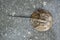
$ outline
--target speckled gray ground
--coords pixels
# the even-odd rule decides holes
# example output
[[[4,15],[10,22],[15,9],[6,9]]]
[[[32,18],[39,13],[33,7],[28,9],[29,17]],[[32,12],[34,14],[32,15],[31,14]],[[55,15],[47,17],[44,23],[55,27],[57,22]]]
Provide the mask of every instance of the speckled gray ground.
[[[41,0],[0,0],[0,40],[60,40],[60,0],[43,0],[41,1]],[[33,29],[32,26],[29,20],[30,20],[30,18],[10,17],[6,15],[25,15],[25,16],[30,16],[32,13],[36,8],[42,7],[43,9],[45,9],[51,12],[51,14],[53,15],[53,19],[54,19],[53,27],[49,30],[45,32],[39,32]],[[43,4],[43,7],[42,7],[42,4]],[[45,3],[44,5],[43,3]],[[40,2],[43,2],[43,3]]]

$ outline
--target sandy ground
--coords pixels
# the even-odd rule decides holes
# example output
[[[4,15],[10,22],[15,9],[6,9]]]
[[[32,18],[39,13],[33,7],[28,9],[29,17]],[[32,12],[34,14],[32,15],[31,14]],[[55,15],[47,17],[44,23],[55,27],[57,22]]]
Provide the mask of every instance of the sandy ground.
[[[60,0],[0,0],[0,40],[60,40]],[[35,9],[37,9],[38,8],[42,8],[47,10],[50,11],[53,17],[53,21],[54,19],[53,23],[53,27],[49,30],[45,32],[38,32],[38,31],[33,29],[31,23],[30,22],[30,18],[26,18],[14,17],[10,17],[7,15],[14,15],[12,16],[16,15],[29,16],[30,16]],[[43,4],[43,8],[42,6]]]

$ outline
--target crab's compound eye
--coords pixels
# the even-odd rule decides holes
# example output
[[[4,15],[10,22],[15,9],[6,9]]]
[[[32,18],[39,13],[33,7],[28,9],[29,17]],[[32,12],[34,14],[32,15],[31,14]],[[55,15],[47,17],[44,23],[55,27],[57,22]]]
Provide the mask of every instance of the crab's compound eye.
[[[42,9],[38,9],[38,10],[33,12],[31,16],[31,22],[33,26],[33,28],[37,30],[38,31],[45,31],[49,30],[52,26],[52,19],[53,21],[51,13],[49,11]]]

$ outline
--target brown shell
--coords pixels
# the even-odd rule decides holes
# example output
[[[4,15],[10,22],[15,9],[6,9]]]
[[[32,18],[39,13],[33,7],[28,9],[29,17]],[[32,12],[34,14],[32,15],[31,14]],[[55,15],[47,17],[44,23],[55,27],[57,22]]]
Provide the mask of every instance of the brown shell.
[[[49,30],[52,26],[52,17],[51,13],[46,10],[42,9],[37,9],[39,10],[34,11],[31,16],[31,22],[33,26],[33,28],[39,31],[45,31]]]

